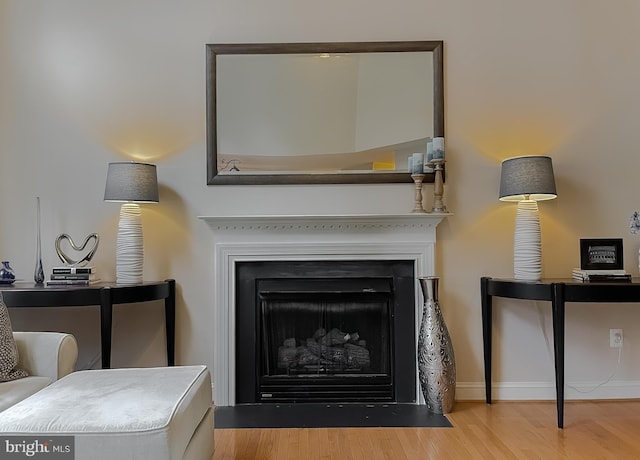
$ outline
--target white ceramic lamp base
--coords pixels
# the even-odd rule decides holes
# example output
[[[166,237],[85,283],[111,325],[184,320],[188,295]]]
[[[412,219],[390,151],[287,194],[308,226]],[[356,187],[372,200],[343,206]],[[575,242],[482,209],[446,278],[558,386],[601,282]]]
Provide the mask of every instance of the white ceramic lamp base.
[[[116,265],[116,280],[118,284],[138,284],[142,283],[143,267],[143,237],[141,215],[140,207],[134,203],[126,203],[121,206],[117,240]]]
[[[518,202],[514,240],[514,279],[536,281],[541,279],[541,235],[538,208],[537,202],[532,200],[525,200]]]

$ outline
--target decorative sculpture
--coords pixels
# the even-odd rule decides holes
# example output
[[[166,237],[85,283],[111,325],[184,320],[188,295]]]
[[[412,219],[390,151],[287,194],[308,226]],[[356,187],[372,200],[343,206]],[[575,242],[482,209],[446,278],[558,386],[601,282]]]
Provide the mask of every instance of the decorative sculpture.
[[[37,197],[37,225],[36,248],[36,263],[34,271],[34,282],[39,285],[43,284],[45,279],[44,270],[42,261],[41,242],[41,229],[40,206],[40,197]]]
[[[61,261],[66,265],[83,266],[89,263],[97,250],[99,242],[99,237],[97,233],[93,233],[87,236],[81,246],[77,246],[68,234],[64,233],[57,237],[55,243],[56,252]],[[84,251],[90,240],[94,240],[94,244],[93,246],[84,257],[79,260],[74,260],[63,252],[61,246],[61,241],[67,239],[72,249],[76,251]]]

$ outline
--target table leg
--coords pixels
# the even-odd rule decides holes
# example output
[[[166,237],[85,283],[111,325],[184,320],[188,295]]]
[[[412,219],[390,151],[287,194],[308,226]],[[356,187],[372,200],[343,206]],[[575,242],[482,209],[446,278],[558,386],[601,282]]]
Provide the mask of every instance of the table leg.
[[[483,331],[484,362],[485,382],[485,395],[487,404],[491,404],[492,400],[491,395],[491,379],[492,357],[492,296],[488,294],[488,282],[490,278],[484,277],[481,280],[482,323]]]
[[[100,296],[101,300],[100,307],[101,333],[101,344],[102,366],[103,369],[110,369],[111,353],[112,331],[112,297],[110,288],[107,287],[100,290]]]
[[[169,296],[165,300],[165,312],[166,334],[167,358],[168,366],[175,366],[175,280],[171,279],[167,281],[169,285]]]
[[[563,428],[564,422],[564,347],[565,325],[565,286],[561,283],[553,283],[552,309],[553,323],[554,349],[556,384],[557,423],[558,428]]]

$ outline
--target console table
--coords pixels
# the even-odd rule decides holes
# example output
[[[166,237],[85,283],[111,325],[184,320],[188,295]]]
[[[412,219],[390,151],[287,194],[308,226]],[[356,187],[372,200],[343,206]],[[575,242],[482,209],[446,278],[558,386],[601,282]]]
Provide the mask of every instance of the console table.
[[[112,326],[112,313],[113,305],[120,304],[160,300],[164,299],[166,330],[167,362],[169,366],[175,365],[175,280],[169,279],[164,281],[152,282],[146,282],[136,285],[119,285],[114,282],[103,282],[85,286],[46,286],[23,282],[17,282],[12,285],[0,285],[5,304],[10,308],[25,308],[38,307],[85,306],[98,305],[100,309],[101,339],[102,369],[110,368],[111,356]]]
[[[481,281],[482,313],[486,402],[491,405],[491,366],[492,344],[492,297],[547,301],[551,302],[553,331],[556,388],[557,422],[559,428],[563,428],[564,422],[564,349],[565,327],[565,302],[596,302],[603,303],[640,302],[640,280],[635,280],[631,282],[582,282],[569,279],[544,279],[540,281],[525,281],[510,279],[496,279],[482,276]]]

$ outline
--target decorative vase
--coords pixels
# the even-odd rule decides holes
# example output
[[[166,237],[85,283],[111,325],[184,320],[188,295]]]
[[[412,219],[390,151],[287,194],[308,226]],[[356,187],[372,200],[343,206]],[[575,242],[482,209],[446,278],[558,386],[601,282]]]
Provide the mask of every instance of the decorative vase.
[[[44,271],[42,262],[41,247],[41,234],[40,211],[40,197],[37,197],[37,230],[36,253],[36,264],[34,272],[34,282],[37,284],[43,284],[45,279]]]
[[[15,279],[15,274],[13,270],[10,266],[10,265],[9,261],[2,261],[2,266],[0,269],[0,280],[2,280],[6,282],[14,281]]]
[[[454,406],[456,378],[455,357],[451,339],[438,302],[438,285],[439,277],[423,277],[419,279],[424,299],[423,308],[418,340],[418,369],[422,392],[429,410],[434,413],[441,414],[450,412]]]

